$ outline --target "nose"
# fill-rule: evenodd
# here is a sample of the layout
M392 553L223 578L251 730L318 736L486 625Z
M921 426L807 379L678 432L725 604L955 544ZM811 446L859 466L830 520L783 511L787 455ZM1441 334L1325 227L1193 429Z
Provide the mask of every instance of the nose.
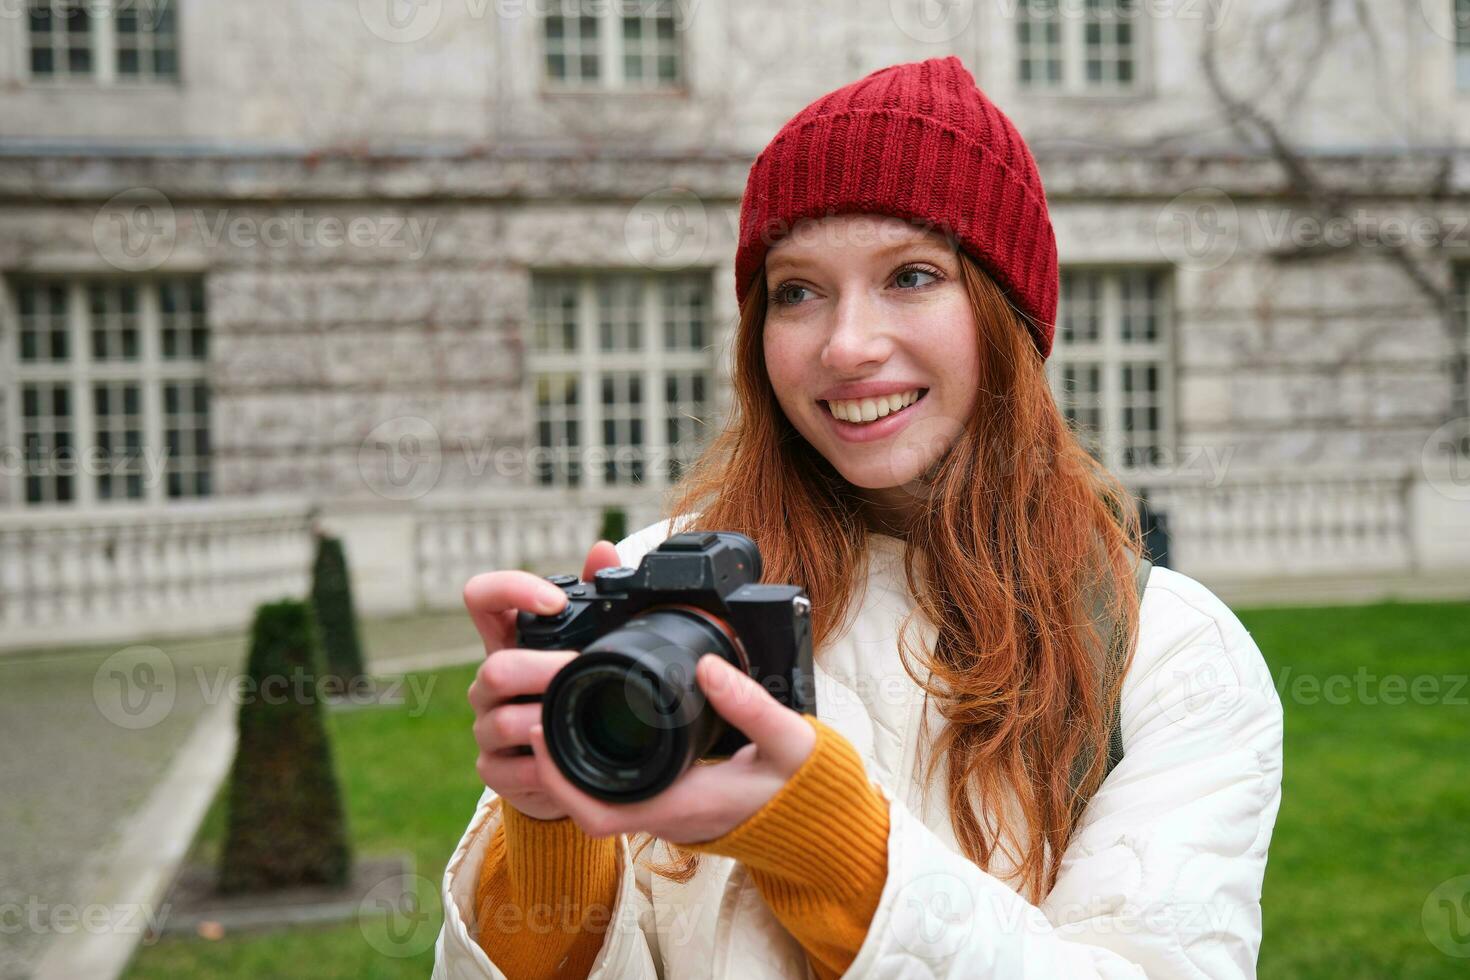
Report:
M884 313L879 305L871 301L863 289L845 291L833 307L833 319L828 337L821 354L821 364L835 374L849 375L882 363L891 353L891 341L884 323Z

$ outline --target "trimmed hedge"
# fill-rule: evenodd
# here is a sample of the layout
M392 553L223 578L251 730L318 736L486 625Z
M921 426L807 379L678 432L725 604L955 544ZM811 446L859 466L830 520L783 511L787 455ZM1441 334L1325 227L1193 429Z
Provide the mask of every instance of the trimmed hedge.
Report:
M217 886L221 892L263 891L306 885L345 885L350 877L352 859L341 796L321 705L322 657L317 623L309 603L293 599L260 605L253 624L247 676L239 712L239 742L230 777L227 806L227 824Z
M321 633L326 672L337 682L337 692L354 689L363 682L364 665L351 588L351 581L340 538L318 534L318 545L313 568L311 599Z

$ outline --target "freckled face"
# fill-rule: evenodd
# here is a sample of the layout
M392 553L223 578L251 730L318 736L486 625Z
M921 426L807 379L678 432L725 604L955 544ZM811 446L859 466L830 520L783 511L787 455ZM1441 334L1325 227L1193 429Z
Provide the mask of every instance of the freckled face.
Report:
M959 258L943 235L889 215L857 214L804 219L771 248L764 263L768 297L763 338L765 362L779 404L797 431L854 486L871 489L894 488L915 478L941 456L975 404L979 352L974 314L960 275ZM896 400L826 398L833 387L870 383L898 392ZM830 403L848 420L835 418ZM923 394L911 402L915 388Z

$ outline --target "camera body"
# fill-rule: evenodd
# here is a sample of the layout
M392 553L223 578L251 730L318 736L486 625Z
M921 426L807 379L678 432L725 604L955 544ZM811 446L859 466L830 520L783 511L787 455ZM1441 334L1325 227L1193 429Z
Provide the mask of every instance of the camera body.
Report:
M581 654L555 675L543 697L543 728L551 757L572 782L593 795L618 802L646 798L662 790L697 758L727 757L749 740L710 709L694 679L694 666L704 653L716 653L746 673L786 707L814 715L810 601L799 586L760 583L761 559L753 540L736 532L688 531L672 536L644 556L637 568L601 568L589 584L571 575L547 576L567 593L567 605L549 617L521 611L517 617L517 644L523 648L576 650Z

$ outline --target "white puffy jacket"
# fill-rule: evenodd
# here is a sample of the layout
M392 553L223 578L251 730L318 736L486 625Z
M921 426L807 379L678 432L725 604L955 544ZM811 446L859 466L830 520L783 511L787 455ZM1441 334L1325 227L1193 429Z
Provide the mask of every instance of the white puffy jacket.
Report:
M1253 977L1261 938L1261 891L1269 842L1281 800L1283 709L1260 651L1235 615L1203 585L1171 569L1154 568L1143 596L1138 647L1123 690L1120 719L1126 755L1095 794L1066 853L1057 883L1039 907L1024 900L1006 880L1013 868L1001 863L984 872L960 853L951 826L942 774L926 796L917 776L920 713L930 711L929 732L938 731L939 720L899 661L896 630L912 602L903 577L901 540L873 534L866 594L847 633L819 651L815 669L817 714L854 744L873 779L891 800L887 879L865 941L844 977L1211 980ZM744 867L729 858L703 854L697 875L681 886L633 865L627 839L621 839L622 877L612 920L590 976L594 980L784 980L810 977L803 950L768 909ZM485 847L498 819L485 809L494 794L487 789L446 870L441 891L445 920L436 946L435 980L476 980L505 977L476 943L474 896ZM617 545L621 564L632 566L669 534L666 520L640 530ZM933 626L916 616L910 639L931 641ZM644 857L667 858L659 842Z

